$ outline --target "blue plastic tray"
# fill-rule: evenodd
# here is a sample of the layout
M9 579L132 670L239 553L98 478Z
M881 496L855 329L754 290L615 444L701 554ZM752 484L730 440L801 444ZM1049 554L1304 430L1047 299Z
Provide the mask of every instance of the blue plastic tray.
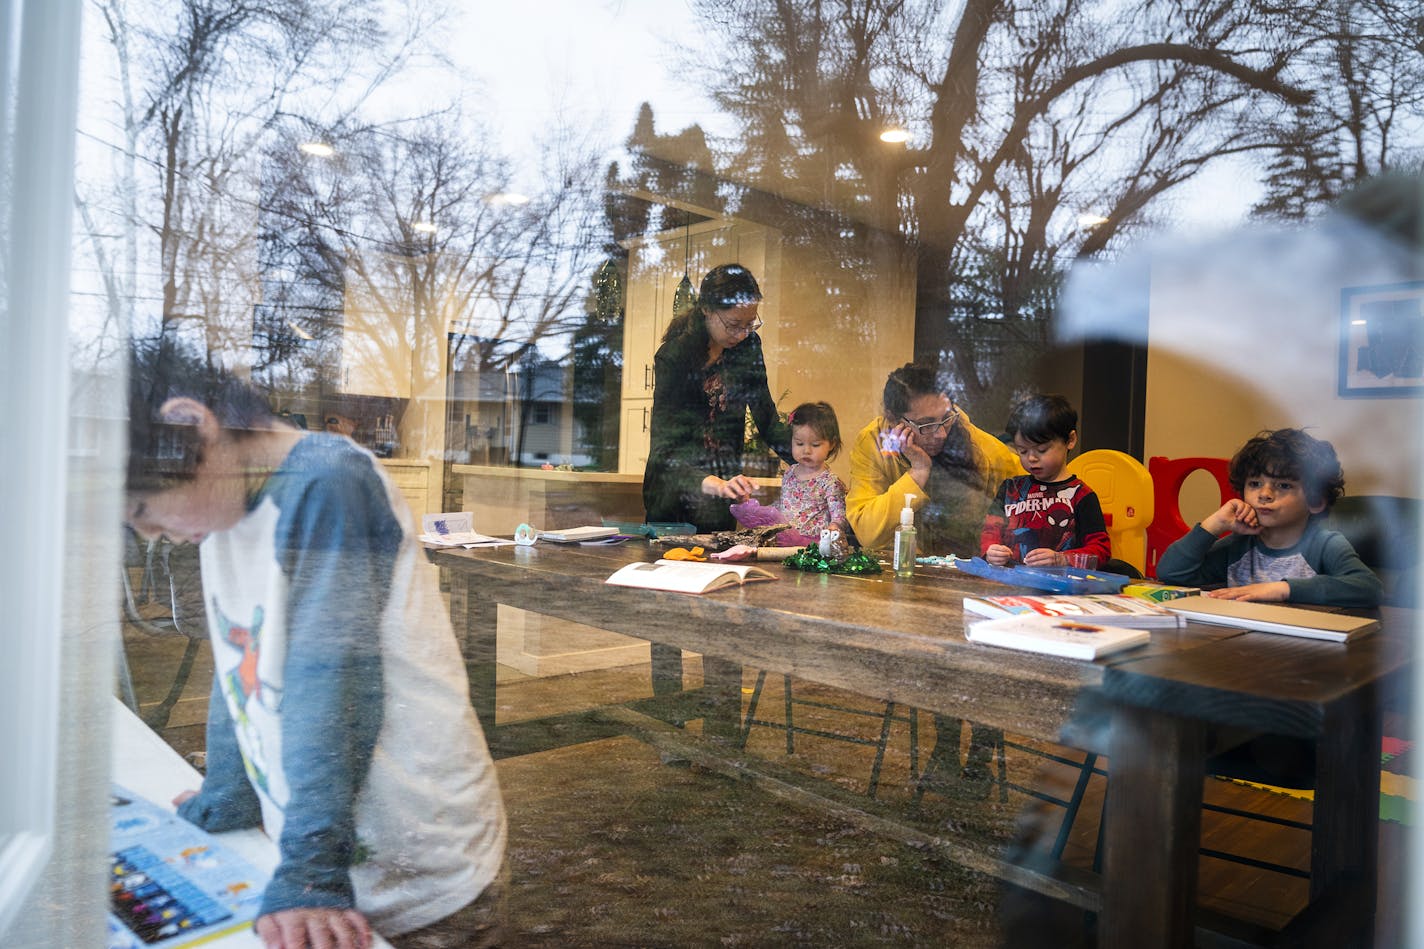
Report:
M1007 584L1053 593L1070 594L1117 593L1133 579L1125 575L1070 567L995 566L978 557L969 559L933 557L919 559L926 564L947 566L969 574Z

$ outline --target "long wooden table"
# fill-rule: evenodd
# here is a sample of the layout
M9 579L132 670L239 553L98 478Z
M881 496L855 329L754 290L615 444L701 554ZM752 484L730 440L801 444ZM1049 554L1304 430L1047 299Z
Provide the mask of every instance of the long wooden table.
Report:
M616 548L538 547L433 551L432 560L448 569L452 617L470 669L471 697L497 757L632 729L642 719L625 709L600 717L577 716L506 726L495 719L495 647L498 604L506 604L987 725L1036 739L1081 745L1074 710L1086 695L1100 698L1109 718L1109 767L1105 865L1100 891L1076 874L1051 879L1001 866L1006 878L1100 912L1099 936L1103 946L1191 946L1194 940L1197 856L1205 756L1231 735L1266 730L1320 741L1310 908L1292 925L1305 934L1343 933L1320 944L1369 944L1375 892L1382 689L1404 677L1414 614L1386 612L1385 631L1348 646L1204 625L1153 631L1151 644L1100 662L1082 662L976 646L963 639L962 596L1011 592L1002 585L946 571L923 570L915 578L826 576L772 567L782 578L699 597L606 585L604 581L620 564L659 556L640 543ZM725 686L721 695L695 697L727 726L740 711L740 696Z

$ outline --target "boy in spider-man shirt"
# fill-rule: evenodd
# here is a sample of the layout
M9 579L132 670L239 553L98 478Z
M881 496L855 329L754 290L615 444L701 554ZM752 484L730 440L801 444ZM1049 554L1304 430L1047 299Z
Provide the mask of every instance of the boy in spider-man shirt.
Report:
M1060 395L1034 395L1019 402L1013 410L1005 428L1027 474L1003 480L986 518L981 535L981 550L987 562L1001 566L1017 562L1032 566L1066 566L1072 554L1088 554L1105 564L1111 556L1110 543L1099 499L1089 486L1065 471L1069 452L1076 446L1078 414Z

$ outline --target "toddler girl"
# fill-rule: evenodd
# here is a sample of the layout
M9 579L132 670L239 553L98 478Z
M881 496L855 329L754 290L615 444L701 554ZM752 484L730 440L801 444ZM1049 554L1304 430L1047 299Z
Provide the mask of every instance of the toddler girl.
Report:
M791 451L797 462L784 473L779 504L774 507L761 507L753 500L731 506L731 511L738 521L749 527L788 523L791 527L777 536L778 543L789 545L815 544L824 528L834 528L846 533L845 485L826 465L839 451L842 445L835 410L826 402L802 403L787 417L792 434Z
M791 524L776 537L776 543L797 546L816 543L822 530L832 526L846 535L846 485L825 465L840 451L840 425L836 421L836 411L824 402L804 402L792 410L786 421L792 431L792 455L797 462L782 475L782 498L775 507L763 507L752 499L732 506L732 516L745 527L761 527L779 523Z
M840 450L840 425L836 421L836 412L827 402L804 402L793 410L786 422L792 427L792 455L797 462L782 475L782 498L777 505L794 529L814 540L825 527L835 527L844 533L846 529L846 485L826 465Z
M826 402L800 404L787 418L792 432L792 454L797 463L785 472L778 507L795 530L811 538L818 538L821 530L830 527L845 530L846 517L845 502L846 486L826 465L839 452L841 445L838 422L833 408Z

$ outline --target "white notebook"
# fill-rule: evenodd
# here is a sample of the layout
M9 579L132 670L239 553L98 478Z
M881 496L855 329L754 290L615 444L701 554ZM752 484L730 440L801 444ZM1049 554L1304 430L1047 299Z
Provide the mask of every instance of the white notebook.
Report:
M980 621L969 624L965 638L975 643L1078 659L1094 659L1151 642L1148 630L1114 626L1105 626L1077 619L1036 615L1025 615Z
M1191 619L1207 623L1337 642L1346 642L1373 632L1380 627L1377 620L1280 604L1221 599L1202 596L1190 596L1167 601L1162 604L1167 609Z
M617 534L619 529L613 527L593 526L578 527L548 531L540 531L538 535L540 539L558 543L578 543L609 538Z

